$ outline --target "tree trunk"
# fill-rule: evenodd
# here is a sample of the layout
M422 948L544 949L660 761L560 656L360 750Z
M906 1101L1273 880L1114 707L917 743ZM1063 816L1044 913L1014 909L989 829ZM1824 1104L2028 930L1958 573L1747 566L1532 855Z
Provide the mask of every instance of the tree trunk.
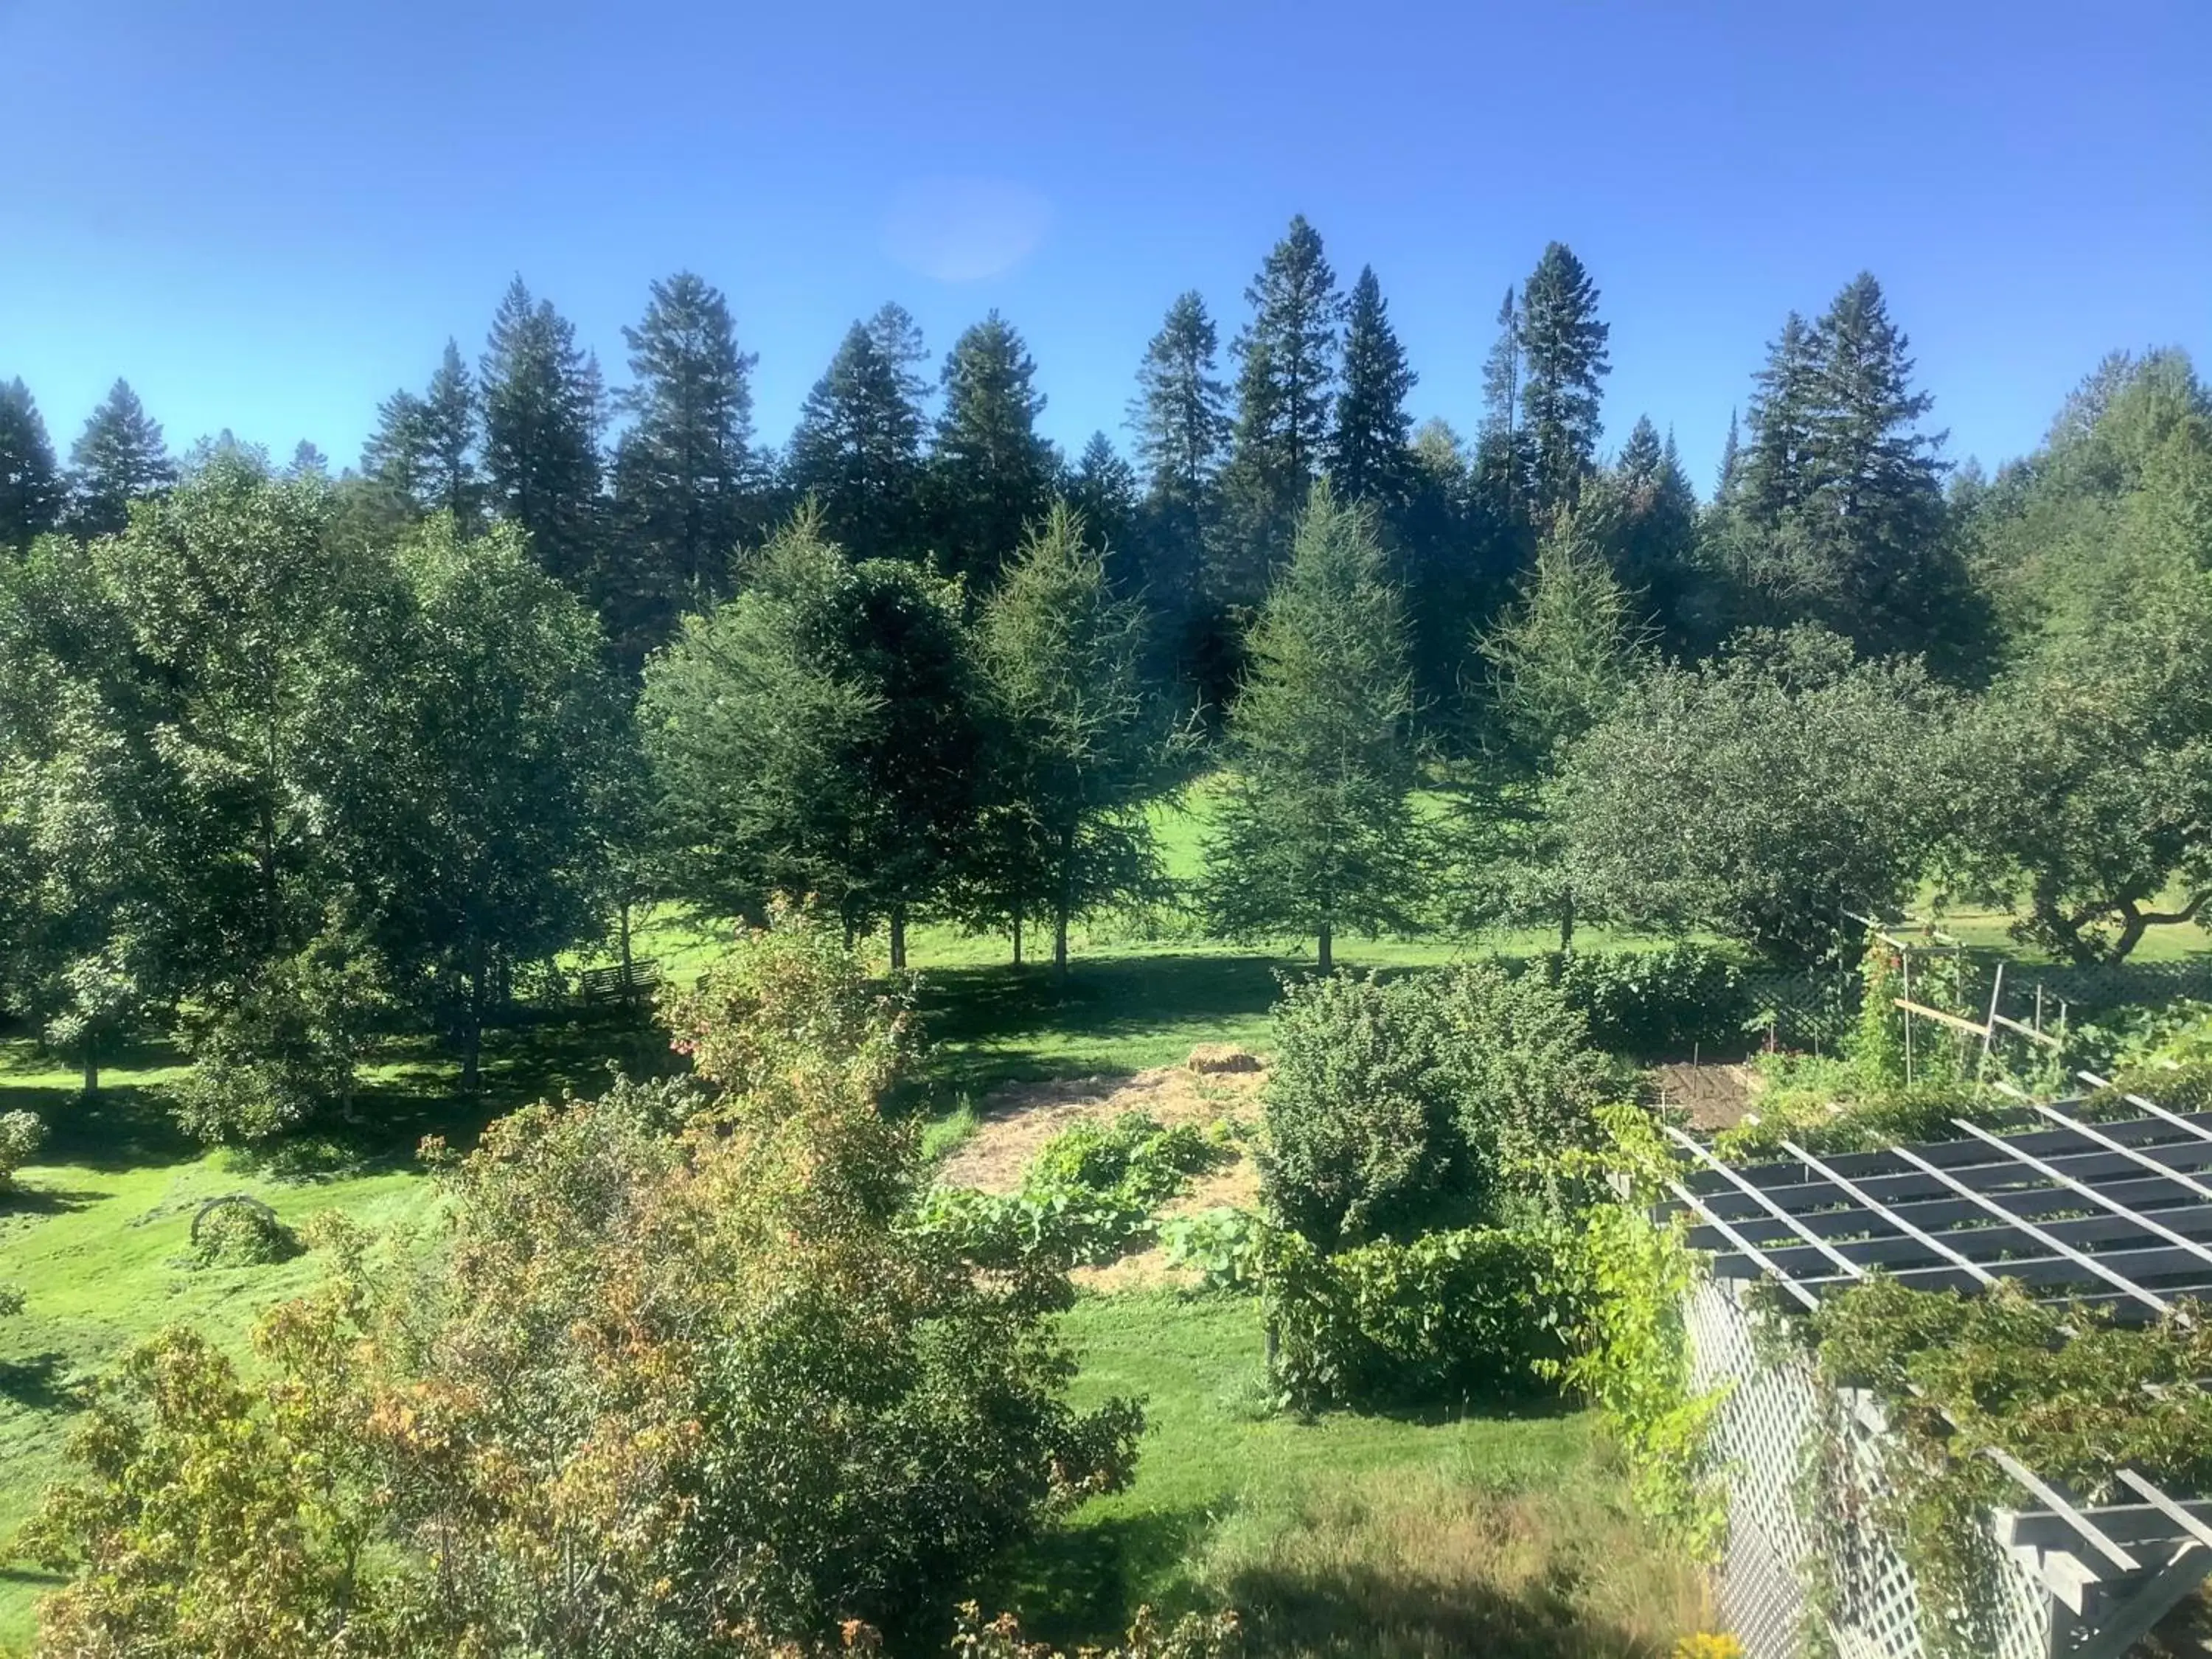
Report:
M471 944L468 988L464 1009L461 1087L464 1093L473 1095L480 1089L481 1055L485 994L486 952L480 939Z
M631 938L631 902L626 895L618 905L618 930L621 969L624 1003L634 1010L635 1002Z
M1068 939L1069 919L1067 908L1064 903L1055 908L1054 954L1054 970L1055 981L1064 982L1066 977L1068 964Z
M906 912L903 903L895 903L890 907L889 925L890 935L890 969L894 971L902 971L906 966Z
M1326 975L1333 971L1333 930L1329 924L1322 923L1318 930L1318 969L1322 974Z
M1561 902L1559 926L1559 950L1562 955L1571 952L1576 919L1576 908L1574 896L1571 889L1564 893Z
M1068 934L1073 901L1074 854L1073 830L1064 830L1060 837L1059 881L1054 911L1054 967L1055 983L1065 984L1068 963Z
M88 1098L98 1093L100 1079L100 1061L96 1036L88 1029L84 1038L82 1055L82 1092Z
M1012 963L1018 968L1023 964L1023 915L1020 908L1018 904L1012 910Z

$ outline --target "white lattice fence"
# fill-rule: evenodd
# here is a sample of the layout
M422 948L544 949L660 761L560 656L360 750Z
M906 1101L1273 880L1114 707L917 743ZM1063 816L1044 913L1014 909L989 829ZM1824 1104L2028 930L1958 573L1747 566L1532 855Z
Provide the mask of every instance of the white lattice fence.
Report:
M1851 1513L1836 1516L1850 1559L1836 1565L1844 1603L1827 1631L1841 1659L1921 1659L1920 1608L1911 1570L1876 1528L1859 1523L1880 1474L1880 1445L1875 1431L1847 1415L1840 1446L1822 1449L1812 1437L1832 1432L1810 1364L1793 1358L1767 1358L1753 1344L1752 1320L1736 1283L1705 1280L1692 1290L1687 1310L1697 1389L1734 1383L1713 1424L1713 1450L1728 1470L1729 1534L1722 1591L1723 1612L1752 1659L1799 1659L1809 1607L1804 1589L1814 1540L1802 1516L1798 1491L1808 1455L1824 1449L1845 1460L1835 1496ZM2026 1568L2008 1564L2005 1581L2003 1631L1989 1659L2046 1659L2050 1640L2049 1599L2040 1581Z

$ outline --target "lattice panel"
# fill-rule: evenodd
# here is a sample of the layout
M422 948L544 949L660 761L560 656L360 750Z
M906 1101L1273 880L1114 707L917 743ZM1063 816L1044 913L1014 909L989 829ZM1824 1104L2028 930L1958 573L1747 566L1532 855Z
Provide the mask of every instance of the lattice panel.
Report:
M1750 1318L1732 1284L1705 1280L1692 1291L1687 1308L1694 1384L1701 1391L1732 1379L1735 1386L1713 1424L1713 1450L1729 1472L1729 1535L1722 1591L1723 1612L1752 1659L1799 1659L1808 1609L1804 1588L1812 1540L1799 1514L1796 1492L1814 1436L1827 1432L1810 1365L1795 1358L1769 1362L1754 1347ZM1876 1528L1851 1526L1850 1559L1839 1565L1846 1604L1829 1632L1842 1659L1921 1659L1920 1608L1911 1572ZM1991 1659L2047 1659L2050 1639L2049 1598L2038 1577L2008 1564L2005 1629ZM1854 1423L1838 1449L1846 1461L1840 1501L1862 1516L1880 1478L1880 1448L1872 1432Z

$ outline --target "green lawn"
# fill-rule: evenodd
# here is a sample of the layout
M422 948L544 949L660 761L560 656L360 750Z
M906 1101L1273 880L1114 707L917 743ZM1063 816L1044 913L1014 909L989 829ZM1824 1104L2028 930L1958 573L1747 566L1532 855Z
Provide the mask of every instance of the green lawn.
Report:
M1238 1608L1259 1655L1361 1655L1366 1659L1462 1655L1496 1659L1606 1659L1664 1654L1679 1634L1701 1626L1704 1607L1697 1575L1673 1559L1628 1512L1622 1481L1589 1413L1480 1415L1438 1422L1337 1413L1310 1420L1261 1413L1261 1328L1250 1301L1158 1292L1084 1299L1065 1321L1084 1362L1077 1393L1087 1403L1115 1394L1144 1399L1152 1424L1131 1489L1090 1502L1010 1567L995 1599L1018 1612L1030 1632L1065 1641L1104 1642L1144 1603L1166 1613L1209 1604Z

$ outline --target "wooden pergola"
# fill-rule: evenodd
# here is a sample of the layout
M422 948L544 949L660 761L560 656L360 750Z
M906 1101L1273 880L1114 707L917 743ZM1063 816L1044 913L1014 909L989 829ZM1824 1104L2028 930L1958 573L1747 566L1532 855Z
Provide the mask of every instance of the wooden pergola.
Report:
M1766 1279L1807 1309L1877 1271L1915 1289L1975 1291L2008 1279L2046 1304L2102 1304L2121 1321L2189 1316L2182 1303L2212 1299L2212 1114L2177 1114L2139 1096L2124 1097L2134 1115L2122 1121L2085 1121L2081 1099L2047 1103L2020 1099L2025 1132L2002 1134L1955 1117L1956 1139L1823 1156L1785 1139L1786 1161L1733 1168L1685 1132L1668 1130L1690 1162L1671 1191L1693 1219L1688 1243L1711 1254L1711 1276L1724 1285ZM2212 1499L2168 1493L2133 1469L2113 1472L2127 1501L2091 1504L1994 1449L1988 1454L2021 1492L2022 1506L1991 1516L1994 1534L2050 1599L2039 1613L2045 1653L2079 1659L2118 1659L2212 1571ZM1920 1651L1913 1618L1882 1617L1853 1650L1898 1659ZM1899 1602L1917 1604L1909 1583L1896 1592ZM1870 1401L1860 1409L1878 1433Z

